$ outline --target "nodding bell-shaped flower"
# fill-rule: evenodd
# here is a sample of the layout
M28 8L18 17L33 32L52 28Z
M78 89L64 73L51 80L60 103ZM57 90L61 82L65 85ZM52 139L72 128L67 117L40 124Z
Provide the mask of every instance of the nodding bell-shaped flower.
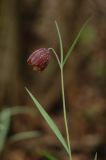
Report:
M33 68L33 70L38 71L43 71L47 66L49 62L50 58L50 53L48 49L44 48L40 48L40 49L34 51L29 57L27 61L27 62L30 66L31 64Z

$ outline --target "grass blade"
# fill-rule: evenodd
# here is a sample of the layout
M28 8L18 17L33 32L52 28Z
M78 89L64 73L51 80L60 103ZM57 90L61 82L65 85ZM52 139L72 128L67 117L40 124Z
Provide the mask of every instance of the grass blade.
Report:
M59 27L56 21L55 22L55 23L58 35L59 39L60 47L61 59L61 65L63 62L63 46L62 39Z
M94 160L97 160L97 151L94 158Z
M9 141L14 142L25 140L31 139L32 138L36 138L40 136L40 133L36 131L26 131L28 132L23 132L17 133L9 138Z
M1 111L0 112L0 152L2 152L3 151L6 140L10 125L11 120L11 116L18 114L25 113L33 112L32 111L32 109L28 108L30 107L24 108L17 106L16 107L8 108L6 108Z
M10 120L11 120L10 116L10 112L9 111L5 109L6 110L1 111L0 114L0 121L2 128L1 126L0 135L0 153L3 151L6 140L10 125Z
M87 20L81 28L76 37L69 49L67 53L63 62L63 66L64 66L66 62L70 55L71 53L72 55L72 52L80 37L80 36L88 23L91 19L93 17L91 17L88 19Z
M40 153L39 154L48 160L57 160L57 158L55 157L50 153L46 151L40 151Z
M48 114L41 105L36 98L32 95L30 91L26 88L26 90L30 96L37 108L40 112L43 117L48 124L51 129L59 140L64 147L68 154L69 154L69 150L67 145L61 133L58 128L54 122Z

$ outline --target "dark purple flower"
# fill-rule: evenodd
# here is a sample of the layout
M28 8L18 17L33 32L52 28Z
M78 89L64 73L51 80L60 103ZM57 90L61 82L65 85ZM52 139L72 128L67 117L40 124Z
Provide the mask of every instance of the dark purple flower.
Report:
M49 62L50 56L49 50L45 48L41 48L37 50L32 53L29 57L27 61L28 64L33 66L33 70L38 71L43 71L47 66Z

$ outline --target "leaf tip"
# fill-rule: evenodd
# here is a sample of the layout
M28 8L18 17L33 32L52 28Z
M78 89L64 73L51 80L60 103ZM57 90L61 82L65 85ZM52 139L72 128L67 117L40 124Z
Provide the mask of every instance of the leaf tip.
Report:
M54 20L54 23L57 24L57 22L58 21Z
M30 92L26 86L25 89L26 90L29 95L30 93Z
M26 91L28 91L27 87L26 86L24 87Z
M97 160L97 151L95 154L94 160Z

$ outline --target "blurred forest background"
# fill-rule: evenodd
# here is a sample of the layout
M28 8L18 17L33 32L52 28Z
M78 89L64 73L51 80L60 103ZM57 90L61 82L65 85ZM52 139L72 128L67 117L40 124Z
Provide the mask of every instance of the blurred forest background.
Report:
M95 152L97 151L100 160L105 160L106 154L106 1L104 0L23 0L0 0L0 144L1 142L0 149L1 155L0 159L5 160L35 160L48 159L49 154L51 154L55 157L54 160L59 159L63 160L67 159L66 153L45 122L34 107L32 102L25 90L25 86L27 86L49 113L51 115L62 131L63 135L65 135L62 109L61 97L60 78L58 65L53 55L47 69L41 73L34 72L31 67L27 65L26 61L29 55L36 49L43 47L45 48L54 47L59 56L59 44L54 21L55 19L59 24L63 39L65 53L73 41L76 35L86 20L93 15L92 19L82 34L79 41L76 46L72 55L67 62L64 69L65 83L65 92L67 104L69 123L71 141L73 156L73 160L86 160L93 159ZM26 136L21 133L30 133Z

